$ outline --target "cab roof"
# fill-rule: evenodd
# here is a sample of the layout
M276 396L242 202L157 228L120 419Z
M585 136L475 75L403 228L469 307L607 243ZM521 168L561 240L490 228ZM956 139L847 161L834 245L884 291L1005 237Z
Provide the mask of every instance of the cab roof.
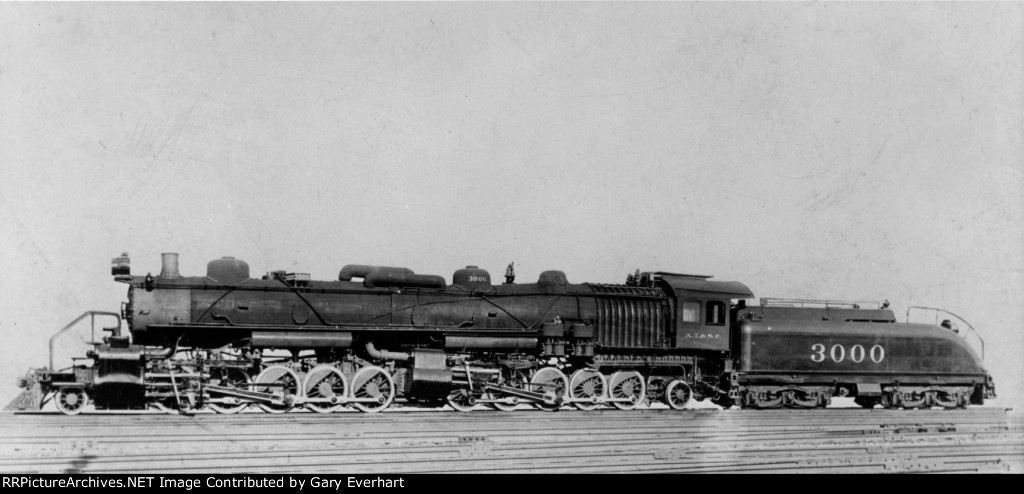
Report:
M754 298L752 291L742 283L730 281L715 281L709 280L710 276L683 275L668 273L656 273L657 278L667 285L675 292L685 291L706 293L710 295L718 295L733 299L743 299Z

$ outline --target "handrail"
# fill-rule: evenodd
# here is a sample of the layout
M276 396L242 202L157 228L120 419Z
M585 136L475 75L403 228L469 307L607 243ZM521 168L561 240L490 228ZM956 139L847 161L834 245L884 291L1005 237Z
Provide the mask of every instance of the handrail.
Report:
M827 308L837 306L847 306L856 309L860 308L860 304L875 304L879 309L888 307L888 301L846 301L830 300L808 299L780 298L761 297L760 302L761 307L784 304L814 304L823 305Z
M117 313L101 311L86 311L81 315L51 337L49 341L49 372L54 372L54 350L55 342L61 335L69 330L78 323L87 317L91 317L91 341L95 341L95 316L111 316L118 320L116 326L105 327L101 330L111 332L113 336L120 337L121 316Z
M938 308L922 306L909 306L906 315L908 324L909 323L911 310L916 309L929 310L936 311L936 317L935 321L938 326L938 311L952 316L967 325L971 333L966 333L960 337L966 340L967 334L973 333L980 343L981 347L982 360L984 360L985 350L985 345L984 341L980 335L972 325L962 317L947 310Z

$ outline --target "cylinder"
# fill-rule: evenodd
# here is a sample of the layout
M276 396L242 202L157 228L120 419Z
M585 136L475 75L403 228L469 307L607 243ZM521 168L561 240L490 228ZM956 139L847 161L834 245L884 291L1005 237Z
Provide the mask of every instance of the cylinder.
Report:
M178 253L162 253L162 266L160 276L162 278L179 278L180 276L178 269Z

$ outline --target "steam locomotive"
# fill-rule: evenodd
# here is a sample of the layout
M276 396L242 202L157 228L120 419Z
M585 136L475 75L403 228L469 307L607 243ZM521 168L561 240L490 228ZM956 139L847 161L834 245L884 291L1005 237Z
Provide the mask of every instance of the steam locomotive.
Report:
M35 369L22 379L23 388L35 390L35 407L52 399L60 412L75 415L92 403L97 409L156 409L178 412L205 410L234 414L250 407L277 414L302 409L328 413L347 408L376 413L394 405L449 406L460 411L491 407L501 410L612 407L625 410L659 400L673 409L683 409L693 400L708 400L723 407L764 408L812 408L829 406L833 397L844 396L867 408L965 407L995 397L994 383L977 352L965 340L974 330L961 332L947 320L942 325L898 323L887 302L875 304L813 300L762 299L758 305L746 305L754 294L742 283L711 280L711 276L637 271L622 284L570 283L562 271L543 271L535 283L517 284L511 263L502 284L493 284L489 272L472 265L454 272L451 285L441 276L417 274L408 268L362 265L345 265L336 281L313 281L308 274L275 271L253 279L245 262L228 257L209 262L205 276L183 277L178 272L177 254L163 254L160 275L132 276L128 254L113 259L112 275L129 288L120 313L88 312L83 317L112 319L107 335L69 369L53 368L53 338L50 368ZM130 334L121 334L122 319Z

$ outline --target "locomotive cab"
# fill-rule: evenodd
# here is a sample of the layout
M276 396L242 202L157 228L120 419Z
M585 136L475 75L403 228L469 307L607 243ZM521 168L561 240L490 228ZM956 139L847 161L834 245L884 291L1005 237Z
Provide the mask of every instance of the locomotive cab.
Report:
M676 301L674 325L672 329L673 347L679 349L709 351L728 353L731 347L731 327L735 321L735 310L731 310L736 300L742 301L754 297L753 293L743 284L736 282L712 281L710 276L663 273L654 273L659 277L656 282Z

